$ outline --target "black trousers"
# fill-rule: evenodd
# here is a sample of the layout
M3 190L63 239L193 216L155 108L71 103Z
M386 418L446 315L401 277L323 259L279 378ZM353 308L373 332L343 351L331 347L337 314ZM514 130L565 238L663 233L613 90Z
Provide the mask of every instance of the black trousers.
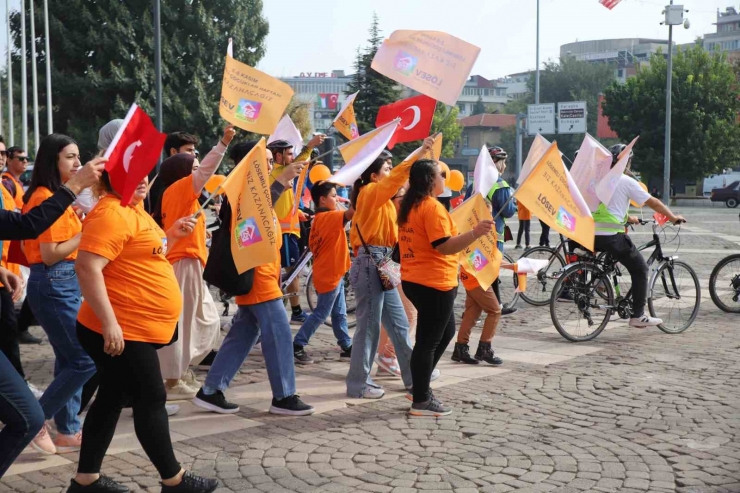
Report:
M541 226L542 230L539 242L539 246L549 246L549 238L550 228L547 224L540 220L539 222Z
M102 463L115 431L122 408L130 401L133 409L135 433L145 452L163 479L169 479L178 474L181 468L175 456L170 437L168 417L165 408L166 394L156 350L162 346L141 342L125 341L125 349L121 355L112 358L103 351L104 341L103 336L77 323L77 334L79 342L95 363L100 380L97 396L90 407L83 426L83 438L77 472L90 474L99 473Z
M27 297L23 303L19 314L17 320L18 332L28 332L30 325L37 325L29 304Z
M638 318L644 314L644 309L647 295L648 273L648 267L646 261L637 249L630 238L625 233L617 233L617 234L606 236L595 236L595 250L608 253L615 259L626 267L630 274L632 283L633 313L633 317Z
M18 373L25 379L25 375L22 366L20 355L18 339L18 326L16 312L12 298L12 294L2 289L0 292L0 349Z
M525 246L530 246L530 230L531 220L519 220L519 229L517 235L517 243L516 241L517 246L521 246L521 240L523 232L525 237Z
M452 339L455 335L456 329L454 314L454 302L458 291L457 287L447 291L442 291L412 282L403 281L402 285L404 293L412 303L418 312L416 339L410 363L413 382L413 399L414 403L426 402L430 397L430 381L432 372Z

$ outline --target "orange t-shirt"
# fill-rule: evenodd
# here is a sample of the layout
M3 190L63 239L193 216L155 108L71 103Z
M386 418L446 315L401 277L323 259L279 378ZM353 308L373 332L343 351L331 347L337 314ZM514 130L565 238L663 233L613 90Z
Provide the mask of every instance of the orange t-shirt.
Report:
M481 288L480 284L476 278L461 264L460 271L460 279L464 287L468 292L477 288Z
M70 205L55 223L35 240L24 240L25 255L30 265L42 263L40 248L40 243L62 243L69 240L81 232L82 228L81 221ZM24 214L40 204L53 195L49 189L44 187L40 187L35 190L30 199L23 207ZM75 260L77 257L77 250L75 250L64 260Z
M15 203L16 209L22 209L24 205L23 199L24 191L23 184L18 180L9 172L2 173L2 180L10 180L14 182L15 186L15 197L13 197Z
M102 198L86 218L79 250L102 256L110 261L103 270L106 290L118 323L122 329L125 340L161 344L170 343L182 309L182 296L173 269L164 254L167 242L166 235L141 205L121 207L119 198L109 195ZM83 301L78 316L78 321L85 327L102 334L102 324L87 301Z
M351 266L345 227L344 211L327 211L317 213L312 224L309 240L309 247L313 255L313 280L316 291L320 294L331 292L338 287L339 283Z
M7 263L11 241L10 240L4 240L2 243L2 250L0 258L0 266L19 276L20 274L20 267L16 264L11 264ZM15 211L16 205L14 198L6 188L0 185L0 193L2 193L3 199L3 208L8 211ZM0 287L4 287L2 283L0 283Z
M177 181L166 189L163 195L161 208L163 225L165 232L180 218L194 215L200 207L198 200L200 194L196 193L193 189L193 176L191 175ZM196 258L200 260L204 267L207 257L205 215L203 212L198 218L192 234L179 240L167 254L168 261L173 264L177 261L186 258Z
M280 287L281 281L281 272L280 249L282 246L282 232L274 210L273 211L273 219L276 229L276 236L277 240L276 245L277 259L271 263L262 265L255 268L254 275L253 285L249 293L245 295L237 296L235 299L237 305L252 305L281 298L283 294Z
M401 280L412 282L443 291L448 291L458 286L458 255L444 255L440 253L433 247L432 243L441 239L455 236L459 233L454 223L448 212L440 202L434 198L427 197L409 212L408 222L399 227L399 243L401 258Z
M532 216L531 211L528 210L523 204L519 203L517 203L517 207L518 217L519 220L531 220Z

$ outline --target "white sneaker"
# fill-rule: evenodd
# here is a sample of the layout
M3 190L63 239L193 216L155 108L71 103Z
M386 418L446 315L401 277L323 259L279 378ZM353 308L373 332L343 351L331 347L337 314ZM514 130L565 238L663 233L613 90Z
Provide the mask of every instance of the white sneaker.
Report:
M397 359L393 358L387 358L379 356L376 356L375 361L379 369L381 369L388 373L396 376L397 377L401 377L401 372L398 363Z
M644 314L638 318L631 318L629 324L630 327L641 328L651 327L660 325L663 323L663 319L650 317Z
M185 373L180 379L189 387L197 392L202 386L202 382L198 381L192 369L188 369Z
M172 416L179 412L180 408L179 405L175 404L166 404L165 407L167 414L167 416Z
M197 390L193 389L186 384L183 380L178 380L178 382L175 386L166 389L167 393L167 401L189 400L195 397Z
M383 397L385 393L383 389L374 387L366 386L364 390L361 398L366 399L379 399Z
M430 382L432 382L436 380L441 376L441 372L437 369L435 368L432 373L430 378Z
M29 382L27 382L28 387L34 396L35 399L40 399L43 394L44 393L33 384Z

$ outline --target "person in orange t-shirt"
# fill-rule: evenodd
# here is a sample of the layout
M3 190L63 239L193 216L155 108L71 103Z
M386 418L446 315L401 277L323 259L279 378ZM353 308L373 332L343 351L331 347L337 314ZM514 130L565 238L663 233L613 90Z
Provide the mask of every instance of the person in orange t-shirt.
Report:
M454 304L458 288L458 253L482 236L491 231L494 224L492 220L481 220L470 233L460 234L446 209L435 197L444 192L445 180L437 162L429 159L422 159L415 162L411 168L409 179L409 188L401 204L398 216L401 263L401 275L403 290L418 311L418 328L411 360L411 370L413 377L413 401L409 414L413 416L447 416L452 412L433 396L430 389L431 374L455 333Z
M316 210L311 229L309 240L309 247L313 255L313 281L318 297L316 307L303 324L293 340L294 357L297 364L313 364L313 359L305 352L304 348L320 325L331 315L333 331L341 350L340 359L347 359L351 357L352 341L348 333L344 287L343 279L350 267L350 260L345 227L354 215L354 209L337 210L337 193L335 184L325 181L320 181L312 185L311 194Z
M122 407L132 405L137 438L162 478L162 492L171 490L193 492L213 491L218 485L217 480L200 478L183 470L175 457L170 437L167 413L165 409L166 393L160 370L157 349L177 338L176 329L182 307L182 299L172 267L165 257L167 249L193 234L196 221L189 216L174 221L165 234L141 205L148 188L148 177L140 182L129 205L122 206L119 194L111 187L108 174L104 172L99 185L105 194L91 211L84 223L76 266L84 299L76 322L76 337L95 363L100 379L96 398L86 417L77 473L69 488L69 492L102 491L121 491L122 486L100 475L101 466L115 429Z
M517 210L519 222L519 226L517 236L517 241L515 249L522 249L521 242L522 234L525 234L525 248L530 249L530 229L532 216L531 212L521 203L517 203Z
M162 374L166 381L168 400L192 399L201 386L188 366L199 363L217 346L221 324L219 311L203 278L203 273L208 253L206 245L206 215L202 213L198 216L194 233L167 250L167 259L172 264L183 298L183 309L179 324L179 337L177 341L159 351ZM159 175L153 187L154 218L163 229L168 230L178 219L187 215L194 215L200 208L199 198L207 182L218 168L235 133L234 127L230 125L225 128L221 141L206 155L200 164L192 153L174 154L162 163Z

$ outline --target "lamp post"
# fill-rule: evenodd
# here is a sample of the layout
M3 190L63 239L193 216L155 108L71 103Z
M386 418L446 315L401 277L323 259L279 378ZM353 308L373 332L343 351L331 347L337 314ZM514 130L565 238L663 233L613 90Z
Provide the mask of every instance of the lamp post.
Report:
M45 40L46 77L47 121L47 134L53 134L53 120L52 97L51 68L50 40L49 31L48 0L44 0L44 18Z
M540 104L540 0L537 0L536 29L536 63L535 86L535 104Z

